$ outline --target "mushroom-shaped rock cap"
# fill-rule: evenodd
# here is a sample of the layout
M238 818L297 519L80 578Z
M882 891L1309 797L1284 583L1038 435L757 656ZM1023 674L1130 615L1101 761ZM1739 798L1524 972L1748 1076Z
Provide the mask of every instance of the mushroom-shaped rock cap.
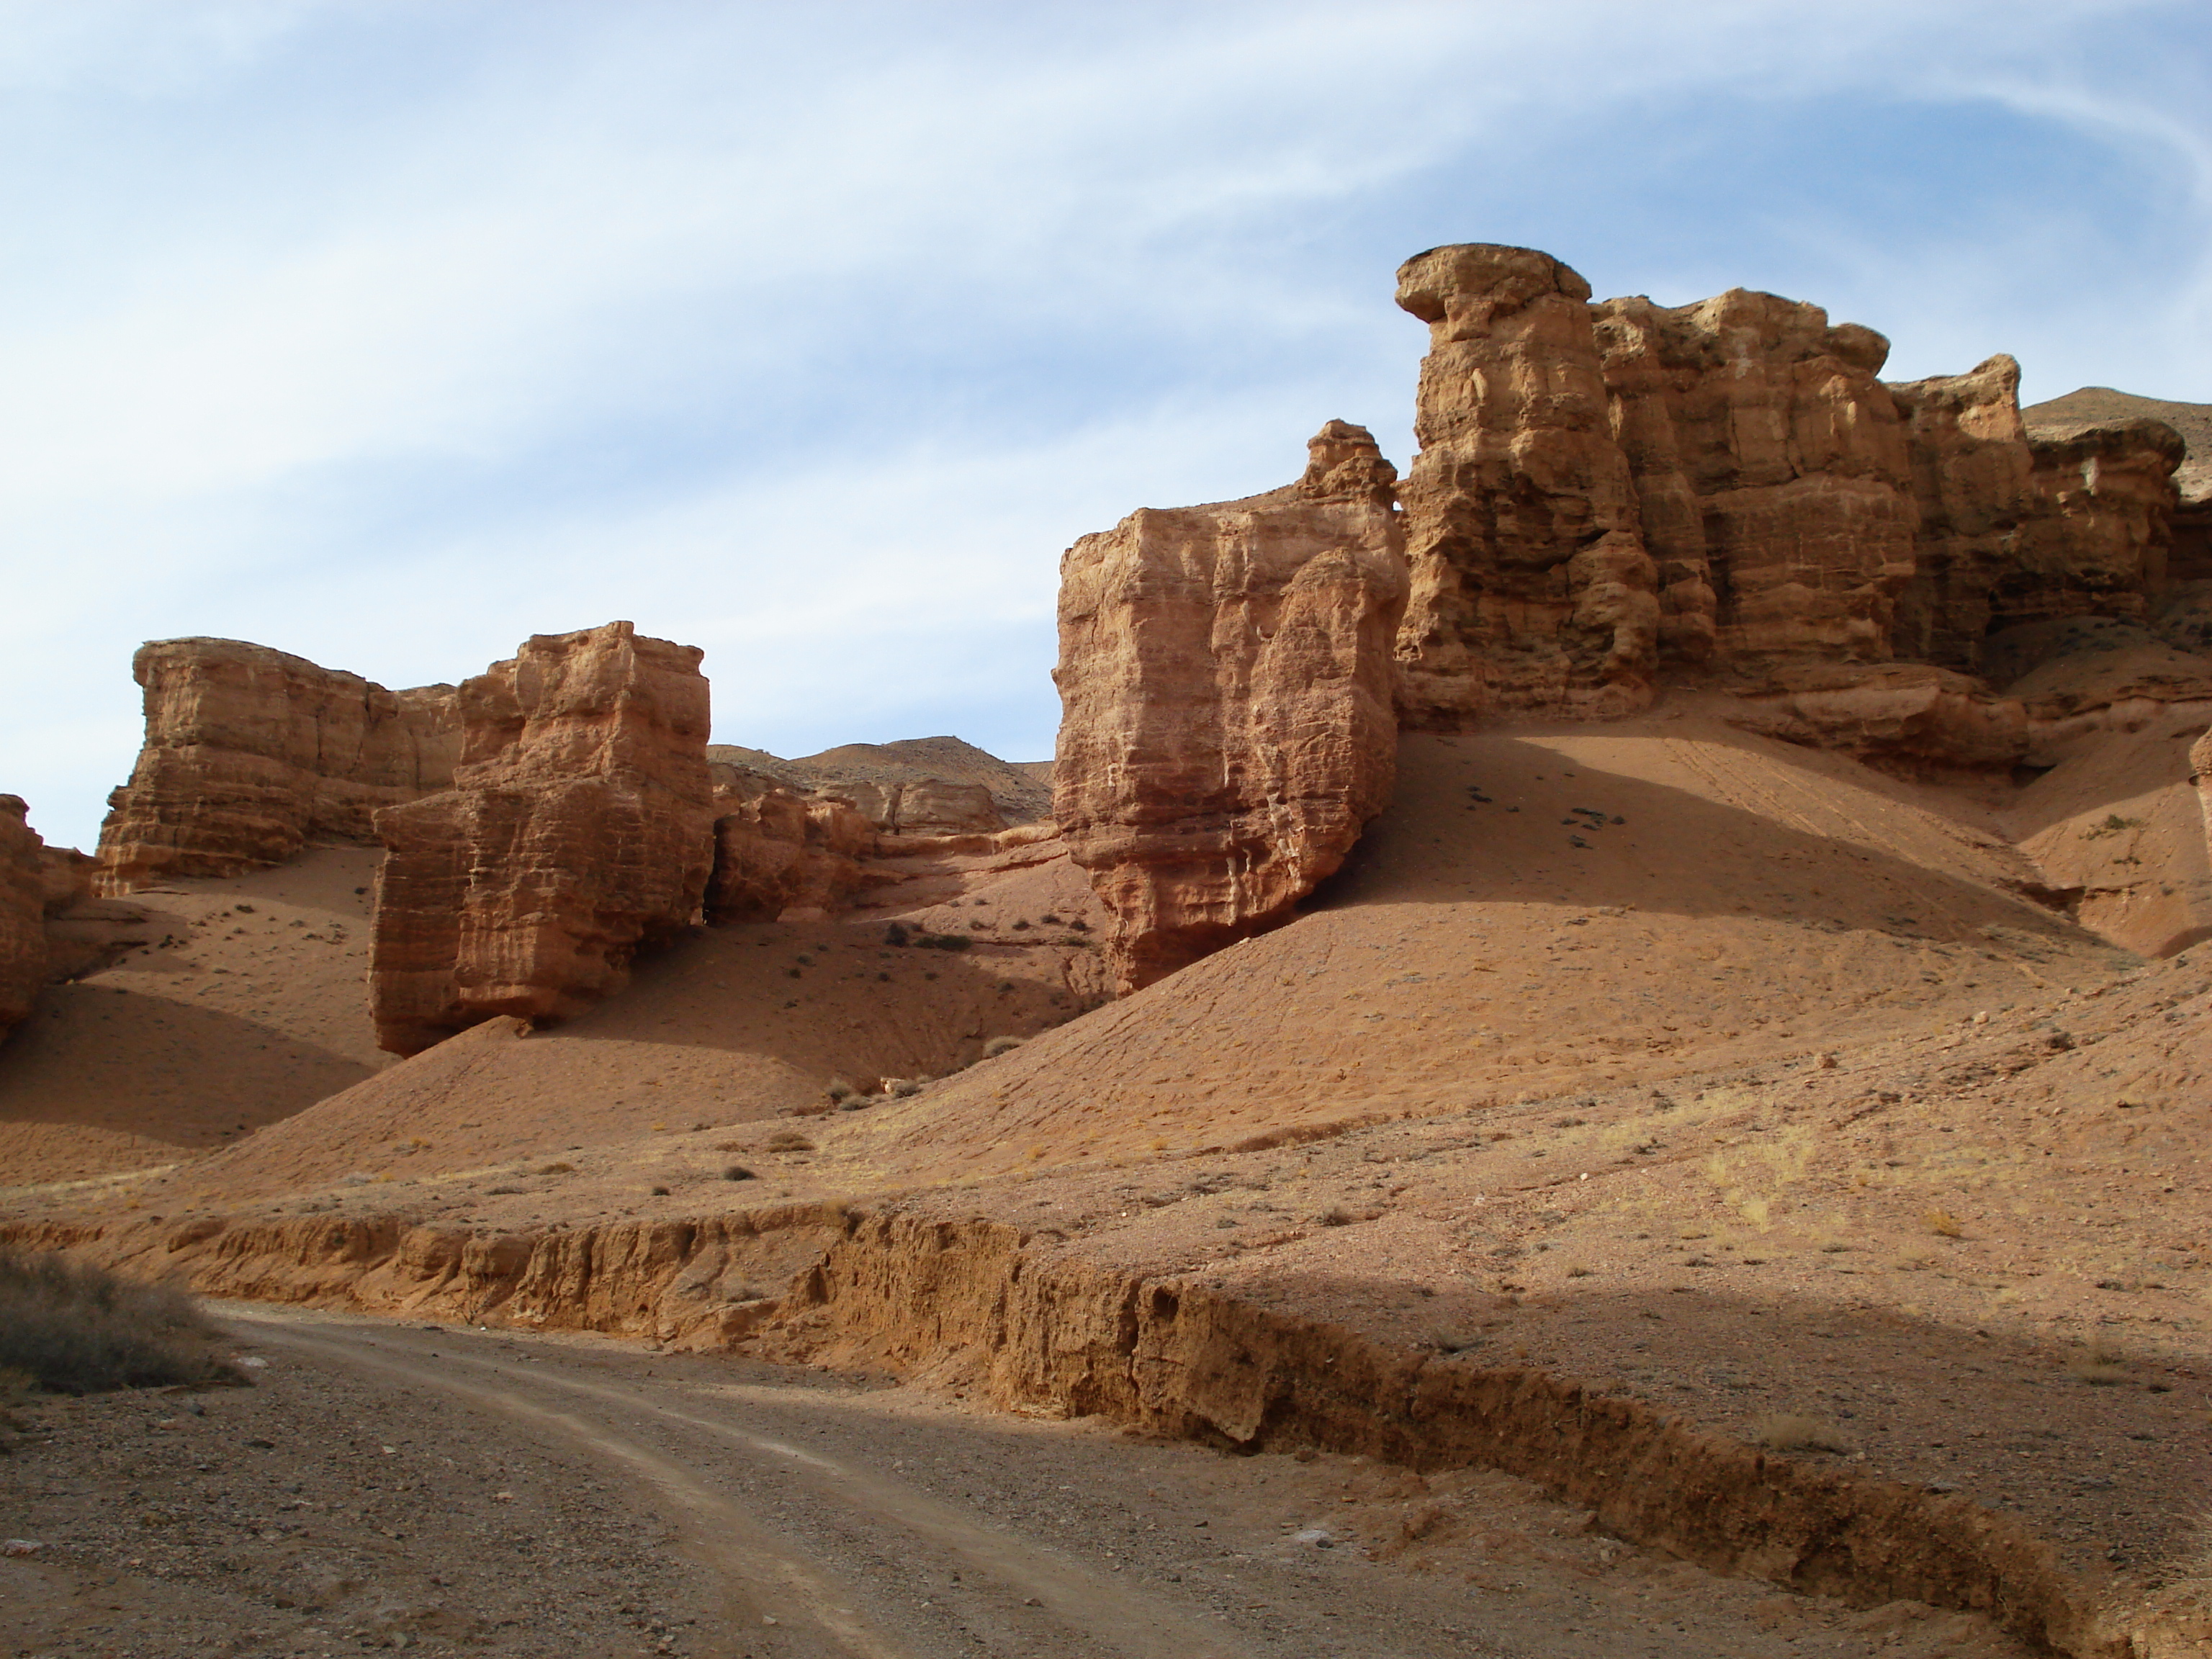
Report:
M1488 331L1492 320L1550 296L1587 303L1593 293L1588 283L1570 266L1538 250L1500 245L1465 244L1440 246L1414 256L1399 269L1396 300L1401 307L1432 325L1437 339L1478 337Z

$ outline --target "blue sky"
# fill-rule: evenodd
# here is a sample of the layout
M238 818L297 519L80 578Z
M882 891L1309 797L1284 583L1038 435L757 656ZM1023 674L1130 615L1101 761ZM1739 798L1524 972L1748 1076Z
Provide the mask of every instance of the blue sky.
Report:
M1389 301L1397 263L1445 240L1524 242L1566 258L1596 288L1679 303L1740 284L1814 301L1891 336L1893 378L1957 371L1999 349L2021 357L2031 401L2090 383L2212 402L2212 9L2194 3L1633 3L714 4L672 0L270 0L265 3L0 2L0 779L51 840L88 846L139 735L128 658L140 640L201 633L258 641L397 686L465 678L534 634L621 618L707 648L719 738L785 752L951 731L1015 759L1050 753L1054 594L1060 550L1137 507L1230 498L1286 482L1322 420L1364 422L1403 466L1423 329Z

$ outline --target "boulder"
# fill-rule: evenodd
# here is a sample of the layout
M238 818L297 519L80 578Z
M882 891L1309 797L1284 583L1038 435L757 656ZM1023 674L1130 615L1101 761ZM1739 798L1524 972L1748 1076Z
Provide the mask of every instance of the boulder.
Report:
M229 877L282 863L313 838L370 842L375 810L447 787L460 744L453 687L440 685L398 692L284 653L236 641L189 638L149 642L133 657L133 674L143 690L146 737L129 783L113 793L98 845L103 890L121 894L173 877Z
M1662 617L1658 570L1645 549L1628 459L1614 438L1585 281L1561 262L1532 249L1460 244L1419 254L1400 269L1397 302L1431 329L1416 399L1419 448L1401 491L1412 586L1398 643L1405 717L1414 726L1446 729L1490 712L1533 710L1595 715L1630 712L1649 703ZM1679 606L1696 610L1697 557L1685 542L1669 567Z
M47 867L43 841L27 823L27 805L20 796L0 793L0 1036L28 1016L46 976L47 963L45 919L47 894Z
M1121 987L1139 988L1232 940L1288 920L1296 903L1336 868L1392 791L1395 755L1392 648L1407 592L1401 520L1392 504L1395 472L1364 429L1333 421L1310 443L1310 465L1297 483L1240 501L1133 514L1113 530L1080 538L1062 560L1057 682L1064 708L1054 772L1056 820L1074 858L1113 918L1108 945Z
M635 951L689 926L697 915L712 862L710 780L705 752L709 696L698 649L638 635L628 622L578 632L532 637L516 655L459 688L462 748L451 789L378 811L374 827L388 851L376 888L370 971L371 1006L381 1047L409 1054L495 1015L551 1020L572 1016L623 986Z

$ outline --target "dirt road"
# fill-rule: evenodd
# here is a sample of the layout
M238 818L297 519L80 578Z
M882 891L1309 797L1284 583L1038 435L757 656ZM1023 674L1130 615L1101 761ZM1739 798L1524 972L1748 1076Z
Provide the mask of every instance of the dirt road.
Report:
M2014 1655L1978 1622L1905 1604L1858 1610L1710 1575L1589 1532L1584 1516L1501 1475L1421 1478L1352 1458L1233 1457L1192 1445L1139 1442L1097 1424L1014 1421L874 1382L573 1338L533 1337L234 1307L223 1310L261 1382L254 1389L54 1402L16 1412L24 1436L0 1467L0 1530L41 1547L0 1563L0 1650L21 1656L325 1655L383 1648L526 1656L684 1654L716 1659L933 1659L957 1655L1258 1659L1262 1656L1511 1656Z

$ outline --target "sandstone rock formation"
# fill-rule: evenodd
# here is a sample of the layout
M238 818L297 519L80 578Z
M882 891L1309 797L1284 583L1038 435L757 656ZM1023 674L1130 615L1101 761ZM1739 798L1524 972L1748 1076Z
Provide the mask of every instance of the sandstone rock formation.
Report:
M463 684L457 695L464 742L452 789L379 811L374 824L388 851L377 888L370 978L372 1011L383 1048L410 1054L493 1015L568 1018L623 985L635 949L689 925L697 914L711 865L708 696L697 649L638 635L627 622L570 634L533 636L514 658Z
M1109 945L1121 986L1139 988L1225 943L1288 919L1295 902L1339 866L1364 823L1389 801L1395 767L1392 644L1407 593L1400 520L1391 504L1395 472L1364 429L1333 421L1311 442L1305 475L1287 488L1235 502L1133 514L1112 531L1083 537L1063 558L1057 681L1064 707L1055 769L1055 816L1073 856L1114 917Z
M447 787L459 746L453 688L442 685L397 692L282 652L234 641L190 638L150 642L135 655L132 672L144 690L146 738L130 782L113 794L99 845L104 890L120 894L172 877L228 877L280 863L313 837L370 841L374 811Z
M1039 778L1030 767L1006 762L957 738L943 736L883 744L848 744L808 757L787 760L762 750L735 745L709 745L709 761L734 766L799 793L845 799L866 813L878 829L895 835L990 834L1009 824L1048 820L1052 812L1049 777Z
M2027 426L2039 434L2056 434L2080 426L2114 426L2136 420L2151 419L2172 428L2184 441L2185 455L2172 480L2179 498L2172 514L2167 573L2170 582L2179 584L2212 580L2212 404L2149 398L2104 387L2085 387L2021 411Z
M1913 549L1916 569L1899 597L1893 647L1899 656L1972 673L1982 671L1984 641L1991 629L1993 590L2019 560L2022 526L2039 508L2033 458L2017 404L2019 364L2001 354L1966 374L1890 386L1904 420L1919 520Z
M1492 711L1543 709L1590 714L1628 712L1648 702L1662 614L1657 570L1645 550L1628 459L1613 437L1585 281L1559 260L1528 249L1471 244L1432 249L1400 268L1397 303L1431 325L1431 349L1421 368L1415 423L1420 447L1401 490L1412 586L1397 652L1404 665L1401 704L1413 724L1449 726ZM1678 607L1696 610L1699 562L1682 536L1668 564Z
M2170 519L2179 498L2172 479L2186 451L2181 435L2161 421L2134 419L2115 423L2044 422L2027 428L2040 510L2027 526L2020 556L1999 580L1992 597L1993 627L2079 615L2143 618L2148 596L2167 586Z
M877 847L877 828L868 817L842 800L807 796L726 767L715 767L713 866L704 896L707 920L724 923L835 915L867 881L862 862Z
M1887 656L1893 596L1912 571L1913 507L1904 437L1893 400L1876 377L1888 349L1883 337L1857 325L1832 325L1821 307L1737 289L1691 306L1663 308L1642 297L1609 301L1594 308L1597 339L1651 550L1661 562L1669 652L1694 662L1708 629L1717 659L1754 670L1796 660L1877 660Z
M47 885L43 841L27 823L27 805L21 797L0 793L0 1037L28 1016L46 975L46 950L44 923Z

